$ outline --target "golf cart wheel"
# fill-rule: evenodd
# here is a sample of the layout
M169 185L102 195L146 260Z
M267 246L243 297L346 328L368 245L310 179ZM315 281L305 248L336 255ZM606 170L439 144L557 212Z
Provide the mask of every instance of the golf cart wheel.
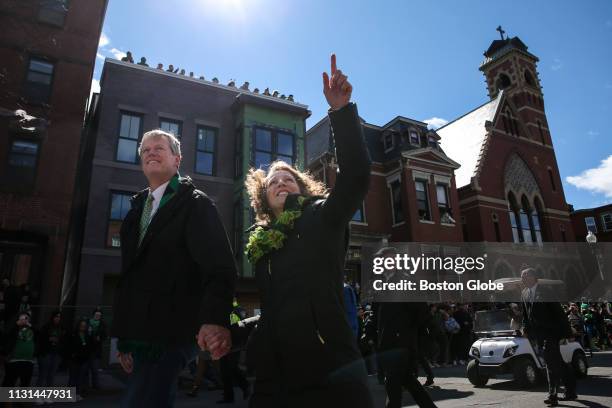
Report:
M467 376L469 380L474 386L478 387L482 387L486 385L490 377L479 374L479 365L478 360L473 359L468 363L467 368Z
M531 359L525 358L519 358L514 361L512 367L513 375L514 379L521 387L530 388L536 385L538 381L538 369L535 364Z
M585 354L577 349L573 355L571 364L574 370L576 377L583 378L587 376L588 372L588 362Z

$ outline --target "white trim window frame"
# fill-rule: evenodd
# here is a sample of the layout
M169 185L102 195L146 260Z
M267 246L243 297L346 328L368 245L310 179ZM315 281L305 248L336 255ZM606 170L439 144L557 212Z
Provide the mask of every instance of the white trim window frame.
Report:
M598 231L597 228L595 217L591 216L590 217L586 217L584 218L585 224L587 231L590 231L594 233L595 234L597 234Z
M604 231L612 231L612 213L605 213L601 215L602 225Z

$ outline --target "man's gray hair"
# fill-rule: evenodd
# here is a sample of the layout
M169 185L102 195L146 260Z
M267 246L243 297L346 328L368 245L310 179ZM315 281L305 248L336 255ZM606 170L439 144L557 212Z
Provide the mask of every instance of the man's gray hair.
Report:
M143 136L141 142L138 148L138 155L141 156L142 145L146 139L151 138L164 137L168 142L173 155L177 156L181 156L181 144L177 137L172 134L161 129L157 129L146 132Z
M528 267L523 267L523 269L521 271L521 276L526 275L524 276L529 276L533 277L537 279L538 278L536 270L534 268L530 267L526 266Z

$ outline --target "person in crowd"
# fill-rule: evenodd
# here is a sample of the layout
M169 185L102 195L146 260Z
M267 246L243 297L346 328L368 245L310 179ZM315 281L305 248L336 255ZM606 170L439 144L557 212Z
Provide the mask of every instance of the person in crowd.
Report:
M586 347L584 343L584 320L578 309L577 304L571 304L568 310L568 320L573 331L575 339L580 343L583 348ZM592 356L592 350L591 353Z
M19 380L19 387L30 387L34 365L36 338L35 332L30 323L30 315L26 313L19 313L17 319L8 330L7 334L3 337L0 352L0 354L6 362L5 367L5 376L1 387L14 387Z
M89 333L92 344L92 351L91 360L88 365L89 374L91 381L91 385L93 389L100 389L99 376L99 372L101 368L101 364L103 348L103 345L107 337L107 331L106 324L103 319L102 311L99 307L93 310L92 317L88 320Z
M61 311L57 310L52 313L49 321L43 326L39 332L37 344L38 364L38 376L37 387L51 387L55 386L55 376L62 360L62 356L65 351L65 345L67 334L66 330L62 324L61 315Z
M199 347L210 350L213 359L218 360L232 348L228 317L232 309L232 298L235 288L236 266L227 235L214 203L206 194L196 188L189 177L180 177L178 171L182 159L179 140L173 135L158 129L147 132L143 135L138 151L142 169L149 187L135 195L120 230L122 266L119 284L115 293L111 335L118 338L118 359L125 372L129 374L128 385L123 398L122 407L145 406L149 408L173 406L180 372L197 355L196 336Z
M430 396L420 383L415 375L417 371L418 343L419 330L426 324L427 316L427 307L426 303L406 302L389 302L376 302L376 309L378 328L378 352L380 356L379 360L385 376L385 388L387 396L386 408L401 408L403 386L409 391L419 407L436 407ZM375 256L394 258L398 252L394 247L384 247L377 252ZM388 280L394 273L390 273L383 277ZM387 272L392 272L389 268Z
M346 312L346 316L352 331L356 339L358 339L359 331L358 319L357 314L357 297L355 291L352 286L348 284L346 277L343 286L343 292L344 304Z
M330 107L329 116L335 142L339 171L332 192L325 198L325 186L308 175L281 161L272 163L267 171L251 169L247 178L246 185L258 223L252 227L246 253L254 268L260 293L262 313L256 334L252 342L256 379L254 392L250 402L251 408L298 407L329 407L348 406L356 408L373 407L373 401L367 382L367 374L353 333L347 321L343 298L343 269L348 240L348 224L367 193L370 174L369 158L356 106L350 102L352 87L347 78L336 66L336 57L331 55L331 77L323 73L323 92Z
M147 64L146 57L141 57L140 61L136 64L148 67L149 65Z
M418 329L418 347L417 360L418 364L423 370L426 376L426 380L423 386L432 386L434 383L434 374L430 363L427 357L428 355L430 339L432 338L430 331L432 317L429 312L429 308L426 303L422 303L421 310L417 311L424 316L421 324Z
M546 292L546 288L538 286L538 280L535 269L528 267L521 271L521 277L524 289L521 295L523 306L523 332L541 348L542 346L548 380L548 398L543 402L550 406L558 406L559 402L558 394L561 378L565 386L565 394L560 400L569 401L577 399L576 384L572 368L563 361L560 350L560 339L572 338L572 332L567 317L564 313L560 303L556 302L547 302L543 300L552 298L551 294Z
M460 365L465 365L467 362L468 351L472 343L473 329L473 320L471 315L467 308L467 304L458 304L454 313L453 316L460 328L458 332L454 336L456 344L455 347L456 357Z
M134 62L133 57L131 51L127 51L127 52L125 56L121 58L121 61L133 63Z
M89 333L88 319L80 319L77 323L69 339L68 349L69 363L69 379L68 383L70 387L76 387L77 400L82 399L87 387L87 374L89 369L89 365L94 349L93 340Z
M440 310L444 321L444 325L446 333L448 340L448 348L450 357L449 359L452 363L455 367L458 363L458 343L455 336L459 333L460 327L458 323L454 318L447 310Z
M216 368L209 351L205 350L200 350L195 362L195 372L192 387L186 395L190 397L196 397L205 379L212 383L208 389L223 389L223 387Z
M443 313L446 314L444 310L438 308L437 304L431 304L430 307L431 319L429 329L434 350L432 354L432 367L445 367L448 362L448 337L446 332L445 321Z
M221 404L234 404L234 384L236 384L241 388L243 395L243 399L248 399L250 392L250 385L244 373L239 367L240 353L246 341L245 332L245 328L239 325L240 321L246 317L243 309L239 305L236 299L234 299L234 308L230 316L230 331L232 335L232 340L233 350L220 359L220 370L223 383L223 399L217 402Z

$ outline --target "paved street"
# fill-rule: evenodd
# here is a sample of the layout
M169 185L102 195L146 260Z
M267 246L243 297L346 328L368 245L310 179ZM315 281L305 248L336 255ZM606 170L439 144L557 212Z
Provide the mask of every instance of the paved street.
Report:
M509 377L494 379L484 388L474 388L465 377L465 367L435 368L435 386L429 389L439 408L478 407L496 407L519 408L544 407L543 401L546 395L546 389L544 383L532 390L523 390L516 387ZM574 407L607 408L612 407L612 351L595 353L594 357L589 359L590 368L588 379L579 380L577 390L580 397L578 401L561 403L560 407ZM123 383L117 376L106 373L102 378L106 389L76 404L53 404L55 406L99 408L117 406ZM204 391L196 399L185 396L186 388L179 391L175 407L209 407L218 406L214 403L221 398L221 391ZM375 377L371 377L371 383L374 390L377 406L384 407L385 395L383 387L377 383ZM404 407L415 407L408 393L404 393ZM246 408L248 404L243 401L238 401L233 405L224 405L242 408ZM236 395L240 396L241 392L236 388Z

